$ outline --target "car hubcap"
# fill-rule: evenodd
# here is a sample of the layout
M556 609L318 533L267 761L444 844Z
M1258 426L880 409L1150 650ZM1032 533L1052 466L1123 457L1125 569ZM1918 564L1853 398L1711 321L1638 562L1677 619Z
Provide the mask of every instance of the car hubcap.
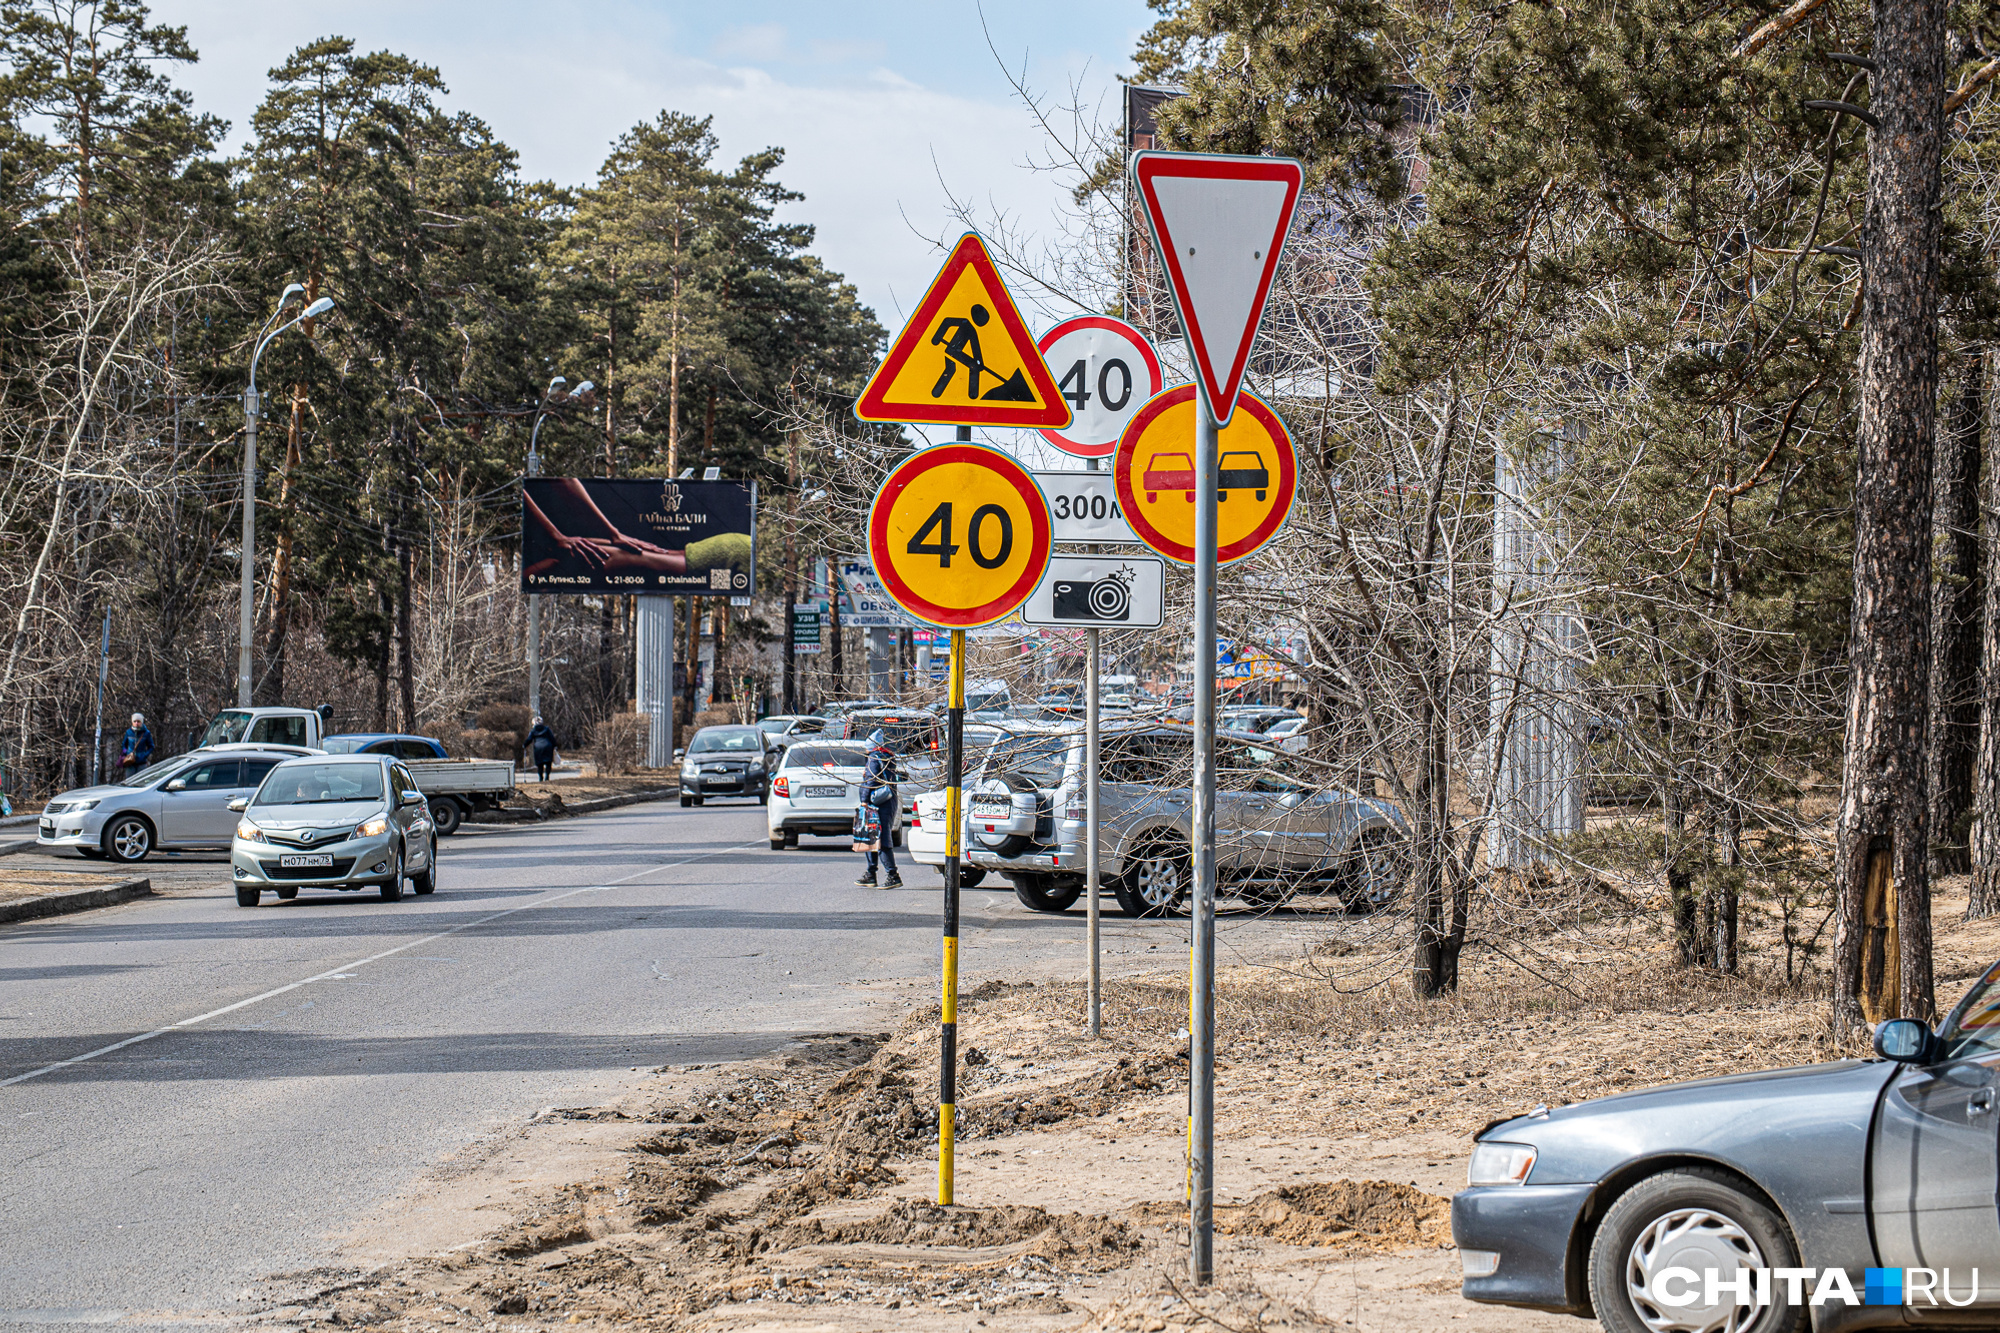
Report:
M1403 871L1401 859L1393 847L1381 842L1373 842L1364 847L1360 886L1364 902L1371 908L1380 908L1393 901L1399 889Z
M1766 1264L1756 1243L1738 1223L1723 1214L1700 1208L1683 1208L1666 1213L1649 1224L1632 1245L1626 1264L1627 1292L1635 1313L1648 1329L1661 1333L1739 1333L1750 1326L1768 1307L1735 1304L1733 1292L1719 1292L1716 1303L1705 1302L1705 1272L1713 1269L1722 1282L1733 1280L1739 1268L1762 1268ZM1692 1295L1691 1304L1668 1306L1656 1299L1651 1285L1656 1274L1670 1267L1691 1270L1696 1277L1669 1287Z
M150 837L144 825L133 820L119 826L113 836L113 846L122 859L136 859L146 853L150 844Z
M1148 907L1161 908L1172 906L1180 897L1181 885L1180 868L1171 856L1155 855L1142 863L1138 879L1139 896Z

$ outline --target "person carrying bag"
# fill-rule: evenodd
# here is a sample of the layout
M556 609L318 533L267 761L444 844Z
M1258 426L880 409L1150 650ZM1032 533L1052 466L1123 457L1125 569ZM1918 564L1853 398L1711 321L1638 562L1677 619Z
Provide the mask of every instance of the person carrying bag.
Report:
M857 820L857 845L866 847L866 872L856 883L863 887L877 887L878 862L887 875L880 887L890 889L902 886L893 851L893 832L897 797L895 756L889 748L885 733L877 728L867 739L869 749L863 772L860 795L862 810ZM861 840L871 816L876 828L871 848Z

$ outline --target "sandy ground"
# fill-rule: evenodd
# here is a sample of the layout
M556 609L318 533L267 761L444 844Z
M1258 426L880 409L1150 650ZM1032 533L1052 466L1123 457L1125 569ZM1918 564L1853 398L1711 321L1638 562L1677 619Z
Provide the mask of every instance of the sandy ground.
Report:
M1580 1327L1568 1318L1463 1302L1446 1214L1475 1131L1493 1118L1660 1082L1829 1058L1823 995L1775 980L1770 942L1749 941L1750 975L1729 979L1667 967L1663 941L1626 921L1610 950L1603 932L1469 954L1456 998L1418 1003L1394 972L1382 924L1332 917L1314 927L1304 955L1245 960L1223 971L1219 996L1217 1283L1199 1292L1186 1280L1184 974L1158 967L1106 983L1103 1038L1085 1037L1082 987L1044 976L982 982L963 999L955 1207L936 1206L937 1007L909 1003L895 1031L822 1035L759 1063L666 1068L476 1144L347 1237L339 1265L273 1280L271 1326L363 1325L410 1333L449 1328L535 1333L574 1326L746 1331L1195 1329L1554 1330ZM2000 950L2000 921L1962 926L1947 883L1937 903L1939 1002L1948 1005Z

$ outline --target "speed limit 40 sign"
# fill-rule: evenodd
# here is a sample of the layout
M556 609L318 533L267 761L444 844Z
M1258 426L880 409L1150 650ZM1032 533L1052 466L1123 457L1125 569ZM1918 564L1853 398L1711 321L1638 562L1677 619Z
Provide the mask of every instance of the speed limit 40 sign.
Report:
M1019 607L1044 576L1053 543L1049 506L1033 475L1006 453L983 445L959 442L929 448L911 457L889 475L871 506L868 528L871 559L884 588L898 605L921 622L948 628L972 628L997 622Z
M1164 379L1158 357L1142 333L1125 322L1103 315L1083 315L1061 322L1044 334L1036 344L1074 415L1069 426L1039 432L1052 444L1071 455L1090 458L1111 456L1126 425L1160 389Z

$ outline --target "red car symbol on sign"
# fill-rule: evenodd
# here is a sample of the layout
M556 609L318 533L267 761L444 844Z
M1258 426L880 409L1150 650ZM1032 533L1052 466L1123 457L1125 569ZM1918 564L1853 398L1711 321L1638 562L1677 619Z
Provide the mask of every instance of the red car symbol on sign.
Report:
M1184 491L1186 500L1192 503L1196 484L1193 462L1189 454L1163 453L1153 456L1143 474L1148 503L1156 502L1158 491Z

